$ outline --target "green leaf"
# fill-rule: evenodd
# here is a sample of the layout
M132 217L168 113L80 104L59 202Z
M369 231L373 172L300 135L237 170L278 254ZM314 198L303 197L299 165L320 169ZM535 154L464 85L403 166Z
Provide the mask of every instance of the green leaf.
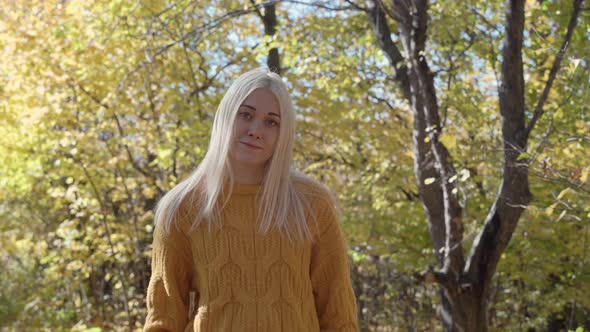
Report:
M522 152L522 154L521 152L517 158L517 162L518 161L525 159L531 158L531 155L527 152Z

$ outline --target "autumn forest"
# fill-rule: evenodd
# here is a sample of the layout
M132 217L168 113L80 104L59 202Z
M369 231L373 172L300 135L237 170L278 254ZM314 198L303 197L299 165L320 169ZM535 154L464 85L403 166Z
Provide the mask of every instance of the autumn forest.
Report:
M221 0L89 1L1 0L0 23L0 331L140 331L146 315L145 296L150 273L154 207L160 197L194 170L206 152L214 113L230 83L243 72L263 65L283 76L290 89L298 117L295 159L296 168L329 185L339 198L361 331L590 331L590 157L590 3L582 0L431 1L421 0Z

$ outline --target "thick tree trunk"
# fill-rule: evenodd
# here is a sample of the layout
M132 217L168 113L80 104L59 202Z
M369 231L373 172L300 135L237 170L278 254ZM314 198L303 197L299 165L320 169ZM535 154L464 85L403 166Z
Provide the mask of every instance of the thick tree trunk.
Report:
M275 4L270 5L265 5L266 14L265 17L265 34L270 36L274 36L276 32L277 20L276 15ZM267 62L268 67L275 72L280 75L281 73L280 61L279 52L278 48L274 47L269 50Z
M455 174L455 170L447 161L449 153L437 139L441 129L433 78L423 54L426 34L426 1L415 1L409 6L405 3L394 3L393 10L388 14L395 17L400 27L404 56L391 40L384 7L378 2L369 2L368 15L379 45L388 57L404 96L410 104L414 120L413 136L414 150L414 169L420 195L427 217L438 270L447 270L456 280L461 273L464 263L463 249L461 243L462 233L461 208L456 195L453 191L455 185L447 180ZM454 290L449 292L448 288L441 284L439 292L441 297L441 315L445 331L451 331L456 323L457 313L452 311L458 308L456 304L465 301L462 297L455 296L458 292ZM434 184L428 182L434 180Z
M254 0L251 0L251 2L254 6L258 15L261 19L264 25L265 36L274 36L276 32L277 22L275 2L270 3L264 5L264 13L260 11ZM279 52L278 48L274 47L269 50L267 61L267 65L269 69L276 73L280 75L281 74L280 59Z

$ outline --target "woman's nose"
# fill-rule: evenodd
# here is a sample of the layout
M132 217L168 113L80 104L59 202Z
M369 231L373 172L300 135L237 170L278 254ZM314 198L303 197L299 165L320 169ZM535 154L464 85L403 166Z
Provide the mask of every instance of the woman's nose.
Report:
M260 139L261 137L260 130L256 124L253 124L249 127L248 132L248 136L253 137L257 139Z

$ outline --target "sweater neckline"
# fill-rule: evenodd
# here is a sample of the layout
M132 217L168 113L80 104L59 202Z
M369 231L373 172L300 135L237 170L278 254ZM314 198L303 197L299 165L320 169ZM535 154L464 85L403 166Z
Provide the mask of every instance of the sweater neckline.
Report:
M249 195L258 193L261 187L261 183L255 184L240 184L234 183L233 185L232 194L243 195Z

